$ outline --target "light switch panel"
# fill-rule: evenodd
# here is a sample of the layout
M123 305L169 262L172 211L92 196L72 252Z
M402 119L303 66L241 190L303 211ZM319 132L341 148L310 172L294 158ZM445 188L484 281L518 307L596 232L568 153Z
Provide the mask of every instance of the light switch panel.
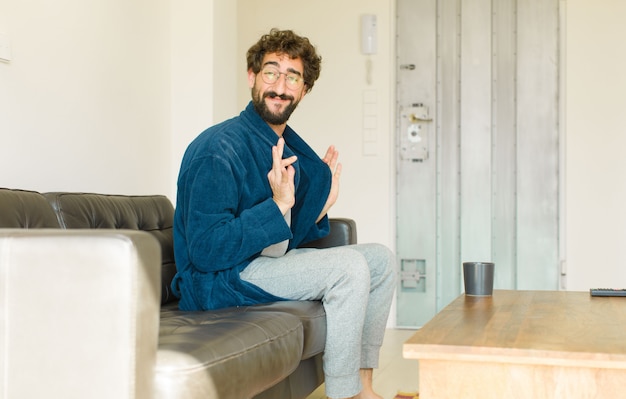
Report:
M363 151L363 155L370 156L378 154L378 114L377 91L373 89L363 90L362 98L363 100L363 116L362 129Z

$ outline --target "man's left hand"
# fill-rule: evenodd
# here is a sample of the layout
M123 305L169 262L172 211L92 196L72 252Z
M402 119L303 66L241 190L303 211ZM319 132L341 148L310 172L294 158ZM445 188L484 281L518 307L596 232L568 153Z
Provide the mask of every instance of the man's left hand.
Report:
M317 222L319 222L327 213L330 208L334 205L337 200L339 193L339 181L341 173L342 167L341 163L338 162L338 158L339 154L335 147L332 144L328 149L325 155L322 159L329 167L332 175L331 187L329 195L322 211L318 217Z

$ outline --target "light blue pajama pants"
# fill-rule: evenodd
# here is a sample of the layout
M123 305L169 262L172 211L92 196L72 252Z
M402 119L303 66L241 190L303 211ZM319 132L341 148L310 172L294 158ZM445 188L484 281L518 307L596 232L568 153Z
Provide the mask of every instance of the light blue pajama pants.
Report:
M295 249L278 258L258 257L240 273L241 278L277 296L294 300L321 300L325 309L327 322L326 346L323 361L327 396L334 398L352 397L361 391L359 368L377 368L381 346L395 286L394 255L387 247L377 244L359 244L325 249Z

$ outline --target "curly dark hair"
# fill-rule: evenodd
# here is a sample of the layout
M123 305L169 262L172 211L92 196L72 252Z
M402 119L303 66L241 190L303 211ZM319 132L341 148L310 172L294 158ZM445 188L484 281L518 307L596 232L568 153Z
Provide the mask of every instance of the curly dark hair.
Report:
M270 53L284 54L288 56L292 59L301 58L304 68L303 75L307 93L311 90L321 71L321 56L317 55L315 47L310 42L308 38L299 36L290 30L280 30L274 27L269 33L262 36L259 41L250 48L247 53L247 69L252 70L255 74L260 72L264 55Z

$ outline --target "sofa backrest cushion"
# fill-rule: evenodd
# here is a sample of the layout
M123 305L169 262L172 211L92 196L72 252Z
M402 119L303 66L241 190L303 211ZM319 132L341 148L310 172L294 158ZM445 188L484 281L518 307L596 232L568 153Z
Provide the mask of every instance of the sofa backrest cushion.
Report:
M0 188L0 227L5 228L59 228L58 222L55 214L43 195L39 192L4 188Z
M176 272L173 249L173 226L174 208L167 197L160 195L138 196L115 195L63 192L44 193L44 195L56 213L59 227L69 229L128 229L145 231L153 235L160 244L162 252L162 294L161 303L165 304L177 300L172 294L170 284Z

